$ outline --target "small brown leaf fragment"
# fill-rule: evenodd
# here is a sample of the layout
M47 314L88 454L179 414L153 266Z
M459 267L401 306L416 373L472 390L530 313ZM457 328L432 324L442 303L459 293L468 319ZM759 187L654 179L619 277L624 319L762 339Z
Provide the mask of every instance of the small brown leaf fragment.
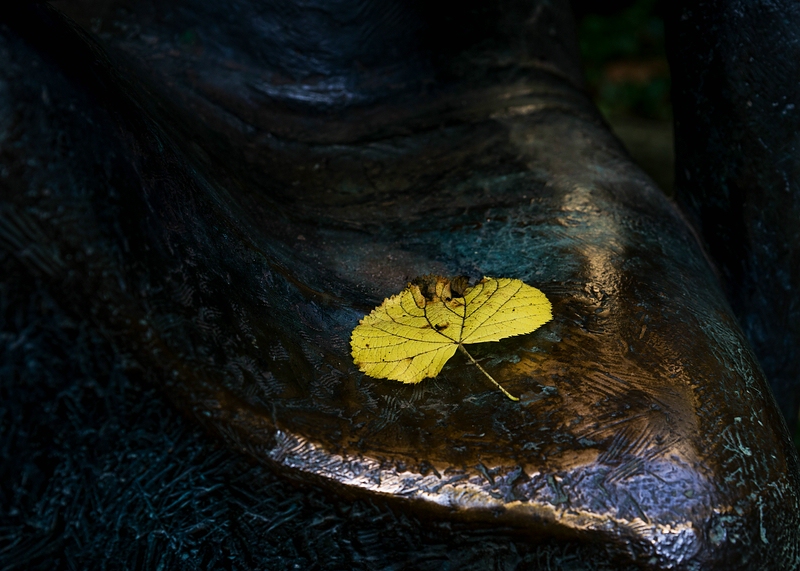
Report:
M443 279L438 276L432 275L424 275L413 279L410 283L410 285L416 286L423 297L429 301L433 301L437 296L437 284L438 280Z
M466 291L469 286L469 277L461 275L452 279L450 283L450 287L452 294L453 298L463 298Z

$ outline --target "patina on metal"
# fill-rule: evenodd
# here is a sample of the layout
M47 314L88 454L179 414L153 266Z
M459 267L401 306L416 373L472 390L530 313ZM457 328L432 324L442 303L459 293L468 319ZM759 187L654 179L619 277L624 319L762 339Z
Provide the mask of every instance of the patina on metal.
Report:
M583 93L566 7L545 2L492 8L395 6L382 18L356 2L281 9L242 2L164 6L142 1L65 6L85 30L45 6L6 8L2 53L4 136L13 152L4 156L3 248L31 275L148 370L158 371L169 398L223 438L286 477L316 483L340 494L389 500L401 513L506 529L510 541L594 546L585 564L650 569L784 569L798 566L798 458L774 400L694 235L674 206L630 160ZM347 341L359 318L414 277L424 274L516 277L543 290L552 302L554 319L533 334L476 347L473 353L521 402L516 404L486 385L479 371L457 354L437 378L410 387L366 377L353 364ZM465 32L444 43L439 32L447 24ZM97 18L115 21L87 36Z

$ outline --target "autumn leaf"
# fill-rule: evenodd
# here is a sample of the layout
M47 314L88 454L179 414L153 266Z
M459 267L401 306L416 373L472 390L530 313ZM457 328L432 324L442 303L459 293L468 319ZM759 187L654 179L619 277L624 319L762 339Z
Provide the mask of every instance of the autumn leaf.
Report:
M362 320L352 333L351 345L354 361L361 371L372 377L389 379L407 383L417 383L425 378L437 376L447 361L460 349L510 399L518 400L497 383L464 348L464 344L498 341L508 337L532 332L552 318L551 303L541 291L516 279L486 277L472 287L464 276L451 279L438 276L423 276L414 280L399 294L387 299Z

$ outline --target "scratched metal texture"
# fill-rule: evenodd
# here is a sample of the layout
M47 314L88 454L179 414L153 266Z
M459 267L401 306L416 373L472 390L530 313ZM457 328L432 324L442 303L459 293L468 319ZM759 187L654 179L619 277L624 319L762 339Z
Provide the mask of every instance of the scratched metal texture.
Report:
M799 4L785 1L739 0L732 2L674 2L669 20L675 109L681 120L676 123L676 199L690 216L719 269L728 299L756 354L791 429L796 429L800 402L800 353L798 347L800 315L796 292L800 282L799 185L798 176L800 149L800 92L797 81L800 71ZM710 33L695 33L702 28Z
M434 87L406 86L388 94L344 82L364 99L304 100L297 84L251 100L254 76L285 86L246 58L229 57L243 49L211 22L180 45L187 13L139 2L92 38L45 6L14 8L4 14L0 96L4 192L0 224L6 274L32 283L32 300L44 295L138 368L177 406L209 430L284 478L312 484L325 501L387 502L387 512L456 531L449 541L480 551L480 532L525 546L521 568L782 569L798 567L798 469L796 452L762 374L687 224L651 181L633 165L579 89L579 79L550 50L555 62L533 57L509 64L498 55L475 80L471 72L488 54L467 50L446 65L428 58ZM351 362L348 337L361 316L417 275L431 273L515 277L543 290L553 302L554 320L533 334L475 347L472 354L522 402L510 402L457 355L437 378L412 386L367 378ZM559 11L542 2L522 22L559 21ZM259 493L258 478L230 488ZM547 567L534 560L564 552ZM340 88L314 83L327 97ZM272 479L266 496L285 485Z

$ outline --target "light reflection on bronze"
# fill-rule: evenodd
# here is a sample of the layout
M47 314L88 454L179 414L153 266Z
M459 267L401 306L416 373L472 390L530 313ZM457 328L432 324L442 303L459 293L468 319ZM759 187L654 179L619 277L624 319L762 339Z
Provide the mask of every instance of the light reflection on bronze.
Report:
M337 493L392 499L396 509L489 525L504 525L527 540L593 542L624 563L651 569L686 568L727 569L727 562L759 557L778 569L781 545L796 545L800 514L796 456L757 364L747 348L697 244L674 207L630 161L566 71L559 74L529 64L519 76L493 71L509 87L468 83L427 91L415 88L348 111L303 113L277 103L244 97L249 76L187 51L174 56L205 70L200 83L173 82L174 61L149 57L151 46L115 33L97 39L111 52L107 60L46 8L41 9L76 47L75 56L59 65L93 70L85 88L98 102L81 109L94 118L92 135L110 143L126 165L118 211L97 222L93 197L79 195L63 221L61 251L88 262L56 271L57 293L116 341L143 368L162 373L164 389L176 403L228 442L290 478L322 484ZM456 357L437 378L410 387L365 378L352 363L347 340L360 315L414 276L427 273L512 276L542 289L553 303L554 320L533 334L476 347L473 357L493 366L502 384L523 399L516 405L484 384L480 373ZM178 26L159 12L132 12L122 14L140 26ZM34 199L21 192L19 204L58 212L66 198ZM105 169L88 153L77 157L101 177ZM25 151L55 156L44 137ZM253 120L249 130L231 117L232 110ZM96 238L103 246L84 256L84 244ZM275 90L299 105L296 89ZM341 92L334 81L319 104ZM84 233L100 223L103 240ZM122 79L114 71L121 61L128 74Z

